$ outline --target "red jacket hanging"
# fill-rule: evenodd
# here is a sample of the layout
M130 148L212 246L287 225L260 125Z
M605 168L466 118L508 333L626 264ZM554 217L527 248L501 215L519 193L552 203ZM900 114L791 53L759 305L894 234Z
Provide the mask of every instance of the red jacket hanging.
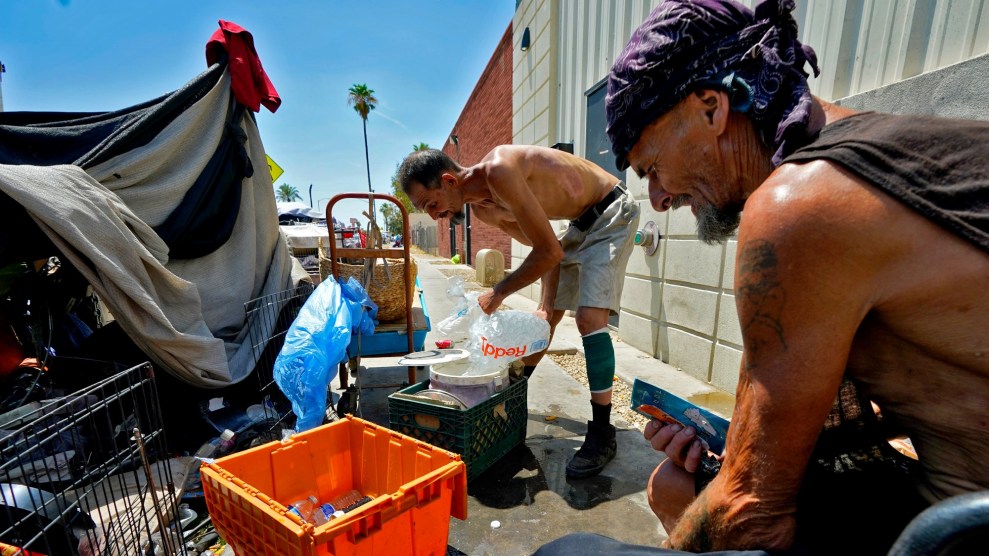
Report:
M220 29L214 32L206 46L207 65L212 65L226 52L229 57L229 70L231 78L231 86L237 101L253 111L258 112L262 103L273 114L281 104L281 99L263 68L254 46L252 35L237 24L219 19Z

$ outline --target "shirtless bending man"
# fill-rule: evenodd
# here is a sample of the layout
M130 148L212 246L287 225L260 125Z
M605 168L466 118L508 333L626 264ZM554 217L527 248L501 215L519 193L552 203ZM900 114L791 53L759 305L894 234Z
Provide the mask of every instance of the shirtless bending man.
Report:
M688 205L697 217L702 240L724 242L739 223L734 289L744 345L736 401L719 473L701 473L703 450L692 429L651 421L643 432L654 448L668 455L655 471L648 488L650 503L666 528L672 548L697 552L728 549L792 550L836 554L884 554L910 518L931 503L966 492L989 489L989 151L989 122L855 112L811 96L803 66L817 67L813 51L799 43L790 0L762 1L753 12L730 0L666 0L638 28L610 71L607 100L608 130L619 164L648 179L651 205L659 211ZM883 427L891 426L910 437L919 460L896 461L876 451L860 459L837 460L839 469L823 470L821 454L838 392L847 381L881 409ZM808 517L829 504L836 511ZM870 458L888 463L870 469Z
M455 224L464 221L463 205L470 203L473 212L481 221L505 231L514 239L533 248L519 267L477 300L485 313L492 314L509 295L541 278L541 298L539 310L544 312L553 332L567 310L576 309L576 323L583 340L591 397L592 416L583 444L567 465L567 477L582 478L597 475L616 454L615 429L610 421L612 383L615 367L614 351L607 325L609 316L618 311L626 263L631 252L639 209L620 181L594 163L559 150L537 146L505 145L494 148L477 164L463 168L438 149L415 151L404 160L399 170L399 183L415 207L426 212L434 219L449 217ZM572 223L560 239L555 235L549 220L568 220ZM529 377L545 350L523 360Z

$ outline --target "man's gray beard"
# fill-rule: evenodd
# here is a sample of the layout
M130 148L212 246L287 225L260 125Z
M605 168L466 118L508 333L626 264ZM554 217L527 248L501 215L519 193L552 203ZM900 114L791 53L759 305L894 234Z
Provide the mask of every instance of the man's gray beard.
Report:
M450 220L453 225L458 225L462 224L465 220L466 216L465 212L462 210L460 210L450 215Z
M734 206L722 208L711 205L704 205L698 209L697 220L697 232L700 240L706 244L713 245L726 242L735 233L739 226L741 214L740 208Z
M708 245L712 245L725 242L734 234L740 224L741 207L734 205L723 208L708 204L703 204L697 211L697 231L699 239ZM690 195L680 195L674 197L671 202L671 208L675 209L689 204Z

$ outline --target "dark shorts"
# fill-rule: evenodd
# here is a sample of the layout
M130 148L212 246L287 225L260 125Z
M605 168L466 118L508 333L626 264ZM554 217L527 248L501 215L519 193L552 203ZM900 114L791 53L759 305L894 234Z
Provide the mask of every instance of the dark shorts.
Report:
M842 456L839 464L829 458L817 459L810 464L798 500L798 549L794 554L886 554L898 536L912 519L929 505L919 494L912 476L916 462L890 449L890 453L877 453L875 458L854 462L850 467L847 453ZM695 489L698 494L715 477L720 468L720 463L712 457L702 462L695 476Z
M896 451L880 434L879 426L871 412L861 410L869 402L859 401L854 385L847 380L842 386L808 466L798 499L797 528L797 554L885 554L909 522L930 504L918 493L915 477L920 468L918 462ZM698 494L720 471L720 464L709 457L695 475L695 487Z
M798 541L806 554L835 554L839 553L886 554L898 536L912 519L929 505L919 494L913 477L917 462L889 448L880 450L877 458L861 464L835 466L834 461L815 460L808 471L798 501Z

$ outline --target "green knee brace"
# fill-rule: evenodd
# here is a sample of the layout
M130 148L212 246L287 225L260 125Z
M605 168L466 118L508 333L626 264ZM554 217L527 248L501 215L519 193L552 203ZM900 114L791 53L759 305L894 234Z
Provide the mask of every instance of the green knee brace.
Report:
M587 373L589 384L589 388L592 393L605 392L611 389L615 372L615 357L613 344L609 333L596 333L582 337L582 340L587 367Z

